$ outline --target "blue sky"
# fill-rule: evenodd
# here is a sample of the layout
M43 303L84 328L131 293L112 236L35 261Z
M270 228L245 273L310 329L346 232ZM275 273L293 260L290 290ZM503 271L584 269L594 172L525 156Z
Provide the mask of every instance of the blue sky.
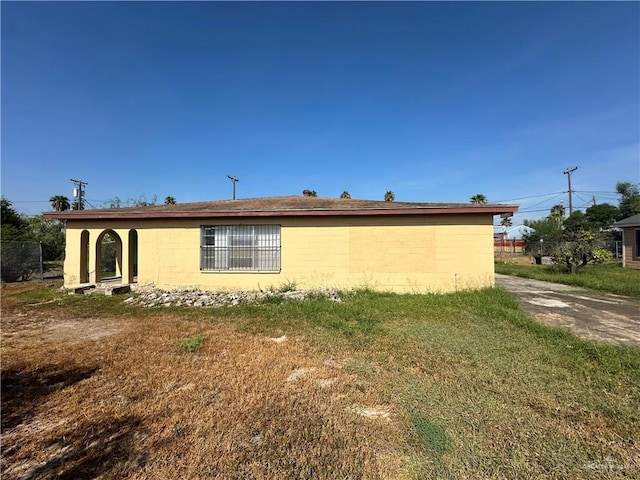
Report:
M322 3L114 2L2 2L2 193L25 215L48 210L50 195L72 195L71 177L88 181L86 199L97 208L113 197L174 196L180 202L230 199L232 188L227 175L238 176L237 197L298 195L307 187L322 196L338 196L346 188L354 198L379 199L390 189L400 201L466 202L475 193L484 193L490 200L519 203L522 211L515 220L541 217L556 203L568 204L566 167L579 167L572 177L575 207L587 206L591 201L616 203L615 182L640 183L640 3L548 2L521 3L343 2Z

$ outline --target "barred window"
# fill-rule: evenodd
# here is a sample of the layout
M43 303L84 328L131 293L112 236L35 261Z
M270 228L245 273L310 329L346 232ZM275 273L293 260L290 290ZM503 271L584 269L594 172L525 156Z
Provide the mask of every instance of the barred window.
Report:
M280 271L280 225L216 225L214 226L201 226L201 251L200 270L205 271Z

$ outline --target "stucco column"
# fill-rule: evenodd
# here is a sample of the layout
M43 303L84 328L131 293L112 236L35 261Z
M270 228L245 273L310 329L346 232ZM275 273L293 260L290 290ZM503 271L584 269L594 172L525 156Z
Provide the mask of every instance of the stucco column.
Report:
M81 245L81 231L67 228L65 236L66 243L65 248L65 256L63 265L64 277L64 286L81 284L82 253L82 249L77 247Z
M99 248L98 239L100 232L98 231L90 231L88 248L89 250L89 283L96 283L100 281L100 268L99 264L101 263L101 249Z
M127 284L131 283L131 272L132 274L130 257L131 257L130 247L129 230L124 230L118 229L116 232L121 240L121 255L116 257L120 259L121 283L123 284Z

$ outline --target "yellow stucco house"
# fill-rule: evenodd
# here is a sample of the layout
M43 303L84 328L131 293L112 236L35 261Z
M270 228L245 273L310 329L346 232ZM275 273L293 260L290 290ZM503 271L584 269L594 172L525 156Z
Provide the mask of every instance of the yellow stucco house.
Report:
M391 202L299 196L289 196L113 209L100 209L46 213L45 217L66 220L66 253L64 265L64 285L70 288L101 282L102 241L106 234L116 242L116 273L123 283L153 284L161 288L197 288L203 290L257 290L295 282L301 288L333 287L343 289L366 287L383 291L408 292L443 292L494 285L493 216L499 214L513 214L518 207L511 205Z

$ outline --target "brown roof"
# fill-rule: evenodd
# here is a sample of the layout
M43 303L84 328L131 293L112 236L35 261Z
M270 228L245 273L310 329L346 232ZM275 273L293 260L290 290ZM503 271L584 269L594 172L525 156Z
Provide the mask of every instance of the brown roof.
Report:
M307 216L400 215L456 213L512 214L517 211L518 206L491 204L479 205L467 203L438 203L392 202L321 197L289 196L285 197L270 197L165 205L158 205L142 207L110 208L45 213L44 217L69 220L92 219L151 218L224 217Z

